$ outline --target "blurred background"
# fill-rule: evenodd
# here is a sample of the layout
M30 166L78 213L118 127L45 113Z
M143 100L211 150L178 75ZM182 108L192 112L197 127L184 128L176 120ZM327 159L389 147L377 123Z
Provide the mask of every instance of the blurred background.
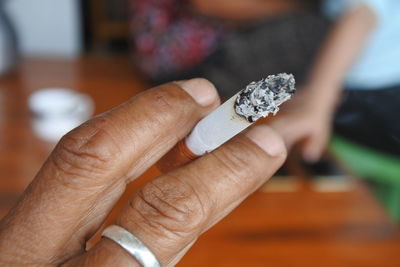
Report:
M59 138L68 131L96 114L106 111L154 85L169 81L201 76L211 80L219 90L223 99L230 97L249 82L273 73L286 72L294 73L301 88L307 84L317 54L335 24L331 17L330 7L342 1L313 1L267 0L263 1L231 0L159 0L0 0L0 218L6 214L33 178ZM202 237L184 259L180 266L400 266L400 174L398 122L399 109L395 106L387 122L397 128L397 132L388 129L391 138L398 141L392 145L378 140L386 140L386 136L372 135L373 143L352 139L361 132L375 132L360 124L359 131L343 131L335 126L325 154L317 164L304 163L300 147L294 147L287 162L274 178L253 195L234 212ZM153 167L138 181L132 184L106 222L111 222L129 196L141 185L158 174ZM389 85L383 85L387 97L398 100L400 80ZM400 55L399 51L387 45L388 58ZM392 29L384 30L383 39L399 32ZM398 62L386 64L400 70ZM398 20L391 24L400 27ZM391 4L397 1L384 0Z

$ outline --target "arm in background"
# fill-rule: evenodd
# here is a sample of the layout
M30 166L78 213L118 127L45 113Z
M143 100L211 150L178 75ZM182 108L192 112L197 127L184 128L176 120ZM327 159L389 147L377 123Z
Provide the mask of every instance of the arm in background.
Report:
M274 127L284 138L286 143L289 148L297 143L302 142L302 155L307 161L314 162L319 159L329 139L331 128L331 123L334 112L341 93L342 86L347 72L351 67L365 45L376 24L377 18L374 12L366 5L362 4L357 7L346 12L337 22L329 34L321 48L310 74L309 78L304 87L288 106L287 113L283 112L282 116L272 123Z
M376 14L366 5L360 5L360 6L344 14L334 27L324 43L317 58L309 78L306 88L314 95L315 103L329 104L329 108L334 109L336 103L335 102L340 94L341 88L347 72L358 57L360 52L363 48L376 24Z

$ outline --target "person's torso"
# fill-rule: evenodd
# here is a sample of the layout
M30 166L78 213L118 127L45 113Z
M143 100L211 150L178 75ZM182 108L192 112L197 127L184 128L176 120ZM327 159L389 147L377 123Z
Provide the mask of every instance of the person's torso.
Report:
M400 0L326 0L325 11L330 15L336 16L340 11L334 9L346 8L346 4L358 2L363 2L372 6L377 16L377 24L375 28L368 39L367 43L360 54L357 60L353 65L346 77L346 82L345 86L348 88L356 88L371 89L384 88L400 84Z

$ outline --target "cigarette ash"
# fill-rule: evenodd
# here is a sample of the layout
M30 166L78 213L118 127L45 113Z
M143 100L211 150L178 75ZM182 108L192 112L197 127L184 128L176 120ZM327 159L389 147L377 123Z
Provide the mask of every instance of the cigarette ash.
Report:
M266 117L271 113L275 115L279 110L279 106L286 101L290 99L295 92L295 80L292 74L281 73L276 75L271 75L266 78L259 81L250 83L238 96L235 103L235 110L237 114L243 117L251 123L256 121L262 117Z

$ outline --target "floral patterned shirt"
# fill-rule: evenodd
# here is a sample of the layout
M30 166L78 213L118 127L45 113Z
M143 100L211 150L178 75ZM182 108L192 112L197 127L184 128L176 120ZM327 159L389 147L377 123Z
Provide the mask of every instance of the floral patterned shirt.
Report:
M195 11L186 0L130 0L131 12L131 30L135 48L134 57L137 64L142 71L151 78L155 79L172 74L178 74L191 69L202 61L215 50L222 32L222 24L198 14Z

